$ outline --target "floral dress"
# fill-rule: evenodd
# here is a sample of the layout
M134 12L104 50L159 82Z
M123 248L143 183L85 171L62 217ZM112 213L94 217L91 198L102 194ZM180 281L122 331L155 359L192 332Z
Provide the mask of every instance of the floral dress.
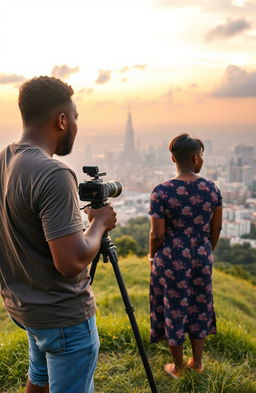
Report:
M167 181L155 187L151 195L149 214L157 218L165 218L166 230L163 244L155 253L151 271L150 290L150 298L151 342L156 342L163 339L167 340L170 346L179 346L185 341L185 333L189 333L191 339L204 339L207 335L216 333L216 324L212 292L212 267L213 259L210 238L210 224L214 208L222 204L222 198L219 190L213 182L200 177L193 181L186 181L175 179Z

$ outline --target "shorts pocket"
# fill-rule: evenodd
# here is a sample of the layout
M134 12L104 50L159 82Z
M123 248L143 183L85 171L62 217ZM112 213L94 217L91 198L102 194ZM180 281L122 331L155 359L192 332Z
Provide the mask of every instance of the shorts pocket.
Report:
M86 320L80 324L67 327L63 329L65 337L65 340L68 346L69 341L72 340L73 342L74 338L78 340L85 339L90 336L91 336L91 332L90 325L88 320Z
M43 352L54 353L59 353L65 351L65 338L63 329L59 328L51 329L38 329L26 328L28 334L33 336L39 349Z

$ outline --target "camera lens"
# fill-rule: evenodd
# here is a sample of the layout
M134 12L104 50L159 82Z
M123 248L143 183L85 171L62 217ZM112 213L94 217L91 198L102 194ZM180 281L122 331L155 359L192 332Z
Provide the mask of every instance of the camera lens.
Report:
M122 186L121 186L120 182L112 180L110 181L105 182L106 187L107 185L108 191L108 197L117 197L121 194L122 190Z

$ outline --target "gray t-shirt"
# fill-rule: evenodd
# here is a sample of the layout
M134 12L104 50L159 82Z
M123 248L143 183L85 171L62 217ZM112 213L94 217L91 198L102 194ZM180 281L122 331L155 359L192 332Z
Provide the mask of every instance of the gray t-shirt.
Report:
M26 326L39 329L65 327L80 323L95 314L95 299L91 288L89 284L90 278L86 267L77 277L71 279L63 277L55 268L48 244L50 240L83 230L84 226L80 214L77 190L77 181L74 172L64 164L54 159L39 147L15 143L6 147L0 154L0 287L6 309L12 317Z

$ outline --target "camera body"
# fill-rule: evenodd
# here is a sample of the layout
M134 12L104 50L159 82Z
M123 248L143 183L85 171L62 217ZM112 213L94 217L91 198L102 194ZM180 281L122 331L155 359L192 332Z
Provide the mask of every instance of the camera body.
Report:
M99 168L96 166L83 166L83 172L89 176L93 178L92 179L79 184L79 196L81 201L86 201L91 202L91 208L99 208L103 206L107 203L107 199L110 197L116 197L120 195L122 191L122 186L118 181L112 180L104 182L100 177L107 175L105 172L99 172Z

